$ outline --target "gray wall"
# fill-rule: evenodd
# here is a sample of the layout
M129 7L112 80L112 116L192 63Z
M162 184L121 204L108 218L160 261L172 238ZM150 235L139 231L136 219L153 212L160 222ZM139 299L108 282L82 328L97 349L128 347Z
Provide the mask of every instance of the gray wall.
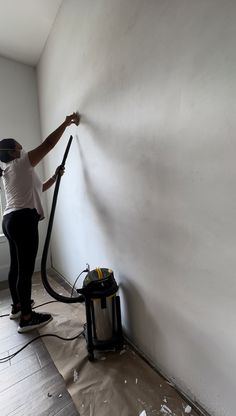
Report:
M232 0L99 0L95 1L65 0L60 11L38 67L38 77L43 137L63 120L66 113L79 109L83 114L81 127L69 130L47 160L48 172L60 161L70 133L75 136L61 187L52 241L53 266L72 283L88 261L92 267L101 266L113 268L121 289L123 323L129 337L151 360L183 390L213 415L231 416L235 414L235 383L236 265L236 163L235 71L236 67L236 3Z
M39 145L41 141L38 99L35 68L18 63L14 61L0 57L0 139L7 137L11 137L15 138L21 143L25 150L30 150ZM0 282L7 279L9 263L9 251L7 242L5 237L0 236ZM40 261L42 250L43 236L45 233L45 224L40 223L40 245L35 269L39 270ZM37 170L40 176L43 178L42 164Z

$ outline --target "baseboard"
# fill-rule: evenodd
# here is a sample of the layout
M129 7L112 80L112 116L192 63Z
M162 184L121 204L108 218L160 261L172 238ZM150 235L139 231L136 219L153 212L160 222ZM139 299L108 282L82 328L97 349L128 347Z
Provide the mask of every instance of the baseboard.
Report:
M70 292L71 292L72 286L70 282L62 275L55 269L53 267L49 267L47 273L52 277L63 287Z

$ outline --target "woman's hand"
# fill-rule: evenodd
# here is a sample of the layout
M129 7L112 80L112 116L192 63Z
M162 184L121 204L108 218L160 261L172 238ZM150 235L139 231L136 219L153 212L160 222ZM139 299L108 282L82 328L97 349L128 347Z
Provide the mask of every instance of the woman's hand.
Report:
M77 112L73 112L72 114L67 116L65 122L66 120L67 126L68 126L72 124L74 124L78 126L80 122L80 114Z
M45 182L43 184L42 190L43 192L47 191L56 181L59 174L61 176L63 175L65 171L65 167L64 167L61 165L59 165L56 169L54 175Z
M70 115L68 115L62 124L55 130L37 147L28 153L29 159L32 166L34 167L51 151L60 139L67 127L71 125L72 124L74 124L78 126L80 122L80 114L77 112L75 112Z
M61 165L59 165L56 169L56 170L52 178L56 180L56 179L58 175L62 176L65 172L65 167Z

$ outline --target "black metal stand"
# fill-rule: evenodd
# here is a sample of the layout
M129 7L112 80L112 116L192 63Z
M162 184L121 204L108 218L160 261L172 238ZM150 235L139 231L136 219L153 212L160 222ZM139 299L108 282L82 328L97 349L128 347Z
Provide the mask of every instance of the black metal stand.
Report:
M85 338L87 343L88 357L90 361L94 361L94 350L109 350L113 349L117 350L121 350L123 346L123 337L121 319L120 300L119 296L114 295L112 298L112 338L105 340L99 340L97 336L94 308L93 300L89 297L85 297L86 318L87 322L85 325Z

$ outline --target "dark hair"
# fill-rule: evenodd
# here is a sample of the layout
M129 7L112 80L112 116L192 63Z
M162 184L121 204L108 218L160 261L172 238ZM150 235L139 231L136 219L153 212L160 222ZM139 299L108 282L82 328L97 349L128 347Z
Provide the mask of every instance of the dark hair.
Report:
M0 161L7 163L13 160L14 159L9 153L9 151L14 150L15 150L16 146L16 142L15 140L11 138L7 138L0 141Z

